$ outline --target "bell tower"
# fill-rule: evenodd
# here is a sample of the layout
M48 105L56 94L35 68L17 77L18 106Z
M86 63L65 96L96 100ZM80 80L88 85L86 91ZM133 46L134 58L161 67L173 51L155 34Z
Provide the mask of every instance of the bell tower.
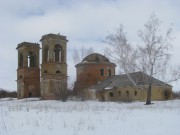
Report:
M39 44L26 42L21 42L23 43L18 44L17 48L16 48L18 52L18 60L17 79L17 94L18 98L38 97L40 96L40 78L39 59L39 51L40 49Z
M42 42L42 56L41 75L41 95L42 99L63 99L67 90L67 64L66 59L67 45L68 39L67 41L66 36L64 36L57 34L49 34L42 36L42 37L40 41Z

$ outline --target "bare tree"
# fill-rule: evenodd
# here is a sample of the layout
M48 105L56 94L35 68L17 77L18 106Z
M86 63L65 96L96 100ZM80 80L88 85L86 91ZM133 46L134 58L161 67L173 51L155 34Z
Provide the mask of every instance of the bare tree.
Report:
M139 69L146 73L151 77L149 80L148 88L147 93L147 97L146 104L151 104L151 96L152 82L152 78L153 76L162 75L166 74L167 68L170 61L170 57L171 55L169 52L169 51L172 46L172 41L171 43L172 38L171 33L172 35L172 28L169 28L165 34L165 35L162 34L160 28L161 22L154 14L150 16L149 20L145 23L144 28L144 30L139 30L139 36L142 42L138 47L139 60L137 65L141 65L141 67L139 66L137 66Z
M80 63L83 59L85 57L90 54L94 52L94 49L91 47L87 48L87 49L83 47L81 47L79 51L75 48L74 48L72 56L74 63L75 64Z
M129 76L129 73L133 72L137 69L136 68L135 64L136 66L137 53L136 51L130 43L128 43L128 41L126 37L126 32L124 32L124 29L122 23L118 29L117 28L114 34L109 34L106 38L105 42L110 46L105 49L106 56L108 56L113 61L118 64L120 71L121 72L126 73L133 84L136 86L136 84L133 79Z
M85 55L86 51L84 47L81 47L80 52L79 52L81 57L81 61L85 56L86 54Z
M135 48L132 47L128 42L126 38L126 34L123 30L122 24L115 34L111 34L106 37L106 42L111 46L108 49L109 53L112 57L118 64L121 70L126 73L135 86L137 86L135 81L129 76L129 73L133 71L141 71L146 74L150 76L148 80L148 86L146 104L151 104L151 93L153 77L162 76L166 74L169 72L170 58L171 58L170 49L172 46L172 30L171 26L163 35L161 32L160 25L161 27L161 21L153 14L145 24L143 30L139 30L138 35L140 38L142 42ZM176 79L170 79L174 81L178 79L179 79L179 71L177 75L176 73ZM173 72L177 73L177 70L173 70Z
M76 64L80 62L80 58L78 50L74 48L72 56L74 64Z
M91 54L94 53L94 49L92 47L88 47L90 48L86 49L86 56Z

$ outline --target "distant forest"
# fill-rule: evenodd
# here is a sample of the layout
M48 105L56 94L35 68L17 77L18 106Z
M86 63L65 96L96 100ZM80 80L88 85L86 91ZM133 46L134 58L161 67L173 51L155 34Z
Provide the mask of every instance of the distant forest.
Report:
M4 98L8 97L15 98L17 97L17 92L15 91L11 91L0 88L0 98Z

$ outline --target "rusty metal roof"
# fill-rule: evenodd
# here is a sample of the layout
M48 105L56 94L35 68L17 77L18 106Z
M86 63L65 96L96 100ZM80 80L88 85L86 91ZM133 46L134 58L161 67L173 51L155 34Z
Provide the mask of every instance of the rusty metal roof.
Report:
M99 82L96 84L90 87L89 88L89 89L102 90L106 90L106 88L121 87L130 86L134 86L134 85L127 75L128 74L123 74L121 75L114 75L100 82ZM130 73L129 75L138 87L139 86L147 85L149 84L149 80L152 79L152 85L157 86L167 86L172 87L172 86L155 78L151 77L148 75L142 72L132 72L134 73Z
M98 62L96 63L103 62L107 62L105 63L110 62L109 59L102 55L97 53L93 53L85 57L82 61L83 62Z

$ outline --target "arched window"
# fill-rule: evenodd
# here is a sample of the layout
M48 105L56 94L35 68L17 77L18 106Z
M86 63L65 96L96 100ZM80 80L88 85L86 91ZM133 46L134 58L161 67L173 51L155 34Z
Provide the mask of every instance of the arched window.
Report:
M58 44L56 44L54 50L54 60L57 62L63 62L63 54L62 47Z
M35 54L34 56L32 52L29 52L28 55L28 67L35 67Z
M49 48L47 46L44 50L44 62L48 62L49 60Z
M19 67L23 67L23 54L21 52L19 55Z

